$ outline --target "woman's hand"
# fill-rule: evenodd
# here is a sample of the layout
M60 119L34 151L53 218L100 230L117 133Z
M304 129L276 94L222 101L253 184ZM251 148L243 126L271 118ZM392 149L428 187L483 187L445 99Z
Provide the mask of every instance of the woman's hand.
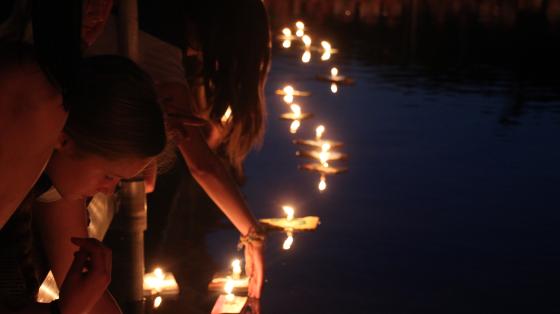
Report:
M260 299L262 289L264 273L264 259L263 255L264 243L263 241L252 241L244 245L245 251L245 270L246 274L249 278L248 295L251 298Z
M60 293L60 310L62 314L73 313L83 313L88 312L98 301L105 292L110 282L111 278L112 259L111 250L103 245L100 241L92 238L72 238L72 242L80 248L75 254L74 260L62 285Z

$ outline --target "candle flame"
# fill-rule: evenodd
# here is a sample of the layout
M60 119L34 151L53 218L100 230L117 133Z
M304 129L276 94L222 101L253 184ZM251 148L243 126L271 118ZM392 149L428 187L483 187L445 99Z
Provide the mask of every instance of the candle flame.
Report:
M291 47L291 40L285 39L287 40L283 40L282 44L283 48L287 48L286 49Z
M293 94L287 94L283 96L283 99L285 103L290 104L293 102L294 98Z
M309 63L311 59L311 54L309 50L306 50L303 54L301 58L302 62L305 63Z
M289 206L282 206L283 209L287 216L286 220L287 219L289 221L293 220L295 211L293 207Z
M323 125L319 125L316 129L315 131L316 133L316 139L319 140L321 139L323 134L325 131L325 127Z
M323 191L327 188L326 179L324 175L323 174L320 178L320 183L319 181L318 187L319 191Z
M292 94L294 93L294 89L293 86L289 85L287 85L283 88L283 92L286 94Z
M337 77L339 72L339 71L336 67L332 67L334 68L331 68L330 73L331 71L331 77Z
M288 232L287 235L287 237L283 244L283 249L285 250L289 250L291 247L294 241L293 236L291 232Z
M240 275L242 271L241 266L241 261L238 259L234 259L231 264L232 268L232 270L233 276L239 278Z
M158 279L163 280L165 276L162 269L158 267L154 269L154 274Z
M302 40L306 48L309 48L312 42L312 40L310 36L306 35L305 34L302 38Z
M321 151L319 155L319 159L321 163L322 164L326 167L328 167L327 161L329 160L330 154L328 151Z
M163 300L161 296L158 296L154 299L153 306L154 309L160 307L161 303L162 305L162 300Z
M321 56L321 60L324 61L326 61L330 59L331 57L331 52L329 51L325 51Z
M290 132L291 134L295 134L301 125L301 122L298 120L293 120L290 126Z
M331 144L329 143L324 143L324 145L323 143L321 147L322 151L323 152L328 152L331 148Z
M303 29L298 29L296 32L296 36L299 37L300 37L304 36L304 32Z
M289 37L293 34L292 33L290 29L286 27L287 28L283 28L282 31L283 35L287 37Z
M299 30L303 30L305 28L305 24L301 21L297 21L295 24L297 29Z
M324 50L326 51L330 51L331 49L331 44L329 42L325 41L321 41L321 45Z
M299 105L295 104L291 104L290 107L295 117L298 118L301 116L301 107Z
M227 123L230 119L232 115L232 110L230 106L228 106L225 112L221 118L221 120L222 124L223 124Z
M233 290L235 287L235 282L232 280L233 279L228 277L228 278L224 286L224 290L228 295L231 294L232 294Z
M332 83L330 87L332 93L335 94L338 92L338 87L336 83Z

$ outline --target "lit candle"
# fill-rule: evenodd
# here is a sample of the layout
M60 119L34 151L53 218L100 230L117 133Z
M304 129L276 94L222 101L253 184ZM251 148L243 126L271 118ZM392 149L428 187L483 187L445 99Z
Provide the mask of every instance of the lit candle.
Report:
M305 63L309 63L311 59L311 52L308 50L306 50L303 54L301 58L302 62Z
M302 37L304 34L305 25L304 24L302 21L297 21L296 24L295 23L297 29L296 34L297 37Z
M301 122L298 120L294 120L290 125L290 132L291 134L295 134L301 125Z
M238 259L234 259L231 264L232 268L232 275L233 279L239 279L242 271L241 268L241 261Z
M293 102L294 98L293 94L287 94L283 96L283 101L288 104L291 104Z
M327 187L326 181L326 177L323 175L321 175L319 185L318 183L318 188L320 192L323 192Z
M229 277L224 286L224 290L226 293L226 297L225 295L226 302L232 303L235 299L235 295L233 294L233 290L235 286L235 285L234 281L230 278Z
M336 83L332 83L330 88L332 93L335 94L338 92L338 87Z
M286 27L287 28L283 28L282 32L285 37L291 37L292 35L292 33L290 29Z
M290 107L290 108L292 111L295 119L300 118L301 116L301 107L299 105L295 104L291 104Z
M288 85L283 88L283 92L286 94L292 94L293 96L294 90L293 86L289 85Z
M283 48L287 48L286 49L291 47L291 40L285 39L287 40L283 40L282 44Z
M331 58L331 52L329 51L325 51L321 56L321 60L323 61L327 61L328 60Z
M331 44L329 42L325 41L321 41L321 45L322 47L325 52L328 51L330 52L332 48L331 49Z
M331 74L331 78L335 79L336 78L338 77L338 73L339 73L338 69L336 67L332 67L334 68L331 68L330 72Z
M306 35L305 34L302 38L302 40L307 50L311 46L312 40L310 36Z
M323 164L323 166L328 167L328 163L327 163L330 157L330 153L329 151L331 147L331 145L327 143L323 143L325 144L322 144L321 151L319 154L319 159L321 164Z
M315 131L316 133L316 137L317 141L320 141L324 132L325 132L325 127L323 125L319 125L316 129Z
M292 232L288 231L287 233L287 237L283 244L283 249L285 250L289 250L291 247L294 241Z
M283 209L287 216L287 221L289 221L293 220L295 211L293 207L289 206L282 206Z

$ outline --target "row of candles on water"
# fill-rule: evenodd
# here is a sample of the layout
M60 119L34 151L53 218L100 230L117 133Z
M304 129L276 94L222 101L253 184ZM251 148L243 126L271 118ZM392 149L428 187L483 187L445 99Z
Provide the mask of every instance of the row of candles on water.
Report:
M333 150L342 146L343 142L326 139L323 136L326 130L325 126L319 124L315 129L315 137L311 139L293 139L294 144L312 149L296 151L297 156L316 160L316 162L308 163L299 166L299 169L319 173L320 177L317 187L321 193L327 189L326 176L347 172L347 167L335 167L333 162L347 159L347 155ZM234 295L234 291L246 291L250 279L242 274L242 260L234 259L231 263L231 270L224 274L216 276L209 285L210 290L223 292L226 294L220 294L211 313L240 313L247 301L247 297ZM285 218L278 218L260 219L261 224L268 230L279 230L286 233L286 237L282 245L283 250L288 250L293 246L295 232L315 230L319 223L319 218L315 216L300 217L296 219L294 207L285 204L282 208L286 216ZM311 37L306 32L305 24L298 20L295 24L295 36L290 28L282 28L282 34L278 37L282 42L282 48L291 48L294 41L300 40L304 51L300 61L308 64L311 60L311 51L321 53L320 61L328 61L337 50L332 48L328 41L321 41L319 46L313 46ZM179 288L172 274L165 272L160 268L156 268L152 273L147 273L144 277L144 292L146 296L151 296L153 300L153 308L158 308L162 303L162 296L172 296L178 294ZM294 102L296 97L304 97L311 96L310 92L297 90L290 85L276 92L290 108L290 112L282 114L280 118L291 121L289 133L296 134L301 125L301 121L312 118L313 114L302 111L301 105ZM333 94L337 94L339 85L354 84L353 80L339 74L338 68L332 67L329 75L316 75L317 79L331 83L330 90ZM229 107L221 121L224 123L231 119L231 110Z

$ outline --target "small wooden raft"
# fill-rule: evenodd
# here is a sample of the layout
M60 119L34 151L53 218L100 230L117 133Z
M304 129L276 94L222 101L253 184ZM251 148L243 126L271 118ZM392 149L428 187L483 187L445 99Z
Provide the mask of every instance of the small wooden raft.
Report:
M320 223L319 217L315 216L308 216L304 217L295 218L288 220L285 218L275 218L261 219L259 220L264 227L271 230L278 229L283 230L290 229L294 231L311 231L316 229Z

